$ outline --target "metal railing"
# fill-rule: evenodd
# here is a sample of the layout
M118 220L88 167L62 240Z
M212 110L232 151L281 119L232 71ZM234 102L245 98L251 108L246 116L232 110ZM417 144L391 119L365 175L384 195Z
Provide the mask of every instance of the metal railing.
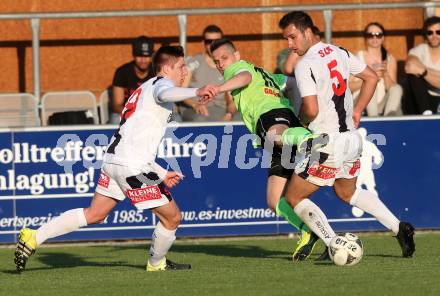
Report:
M162 16L177 16L178 20L179 38L179 42L186 49L187 27L187 15L225 14L264 13L269 13L286 12L294 10L313 11L322 11L324 19L324 34L326 42L331 42L332 36L332 17L333 11L340 10L360 10L383 9L421 8L425 10L425 16L431 16L435 14L435 8L440 6L440 2L405 2L403 3L384 3L348 4L306 5L272 6L231 8L213 8L191 9L174 9L152 10L119 11L89 12L64 12L20 13L0 14L0 20L31 20L32 36L33 75L34 89L34 96L40 99L40 40L39 36L40 26L40 19L98 18L121 17Z

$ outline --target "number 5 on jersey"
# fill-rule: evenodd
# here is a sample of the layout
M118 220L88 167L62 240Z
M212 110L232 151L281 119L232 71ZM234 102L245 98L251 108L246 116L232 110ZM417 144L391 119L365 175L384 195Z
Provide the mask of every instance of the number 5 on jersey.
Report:
M328 68L330 72L330 77L332 78L336 78L338 83L339 84L332 83L332 88L336 96L340 96L344 94L346 90L346 83L342 76L342 74L336 69L337 65L337 60L333 60L327 64Z

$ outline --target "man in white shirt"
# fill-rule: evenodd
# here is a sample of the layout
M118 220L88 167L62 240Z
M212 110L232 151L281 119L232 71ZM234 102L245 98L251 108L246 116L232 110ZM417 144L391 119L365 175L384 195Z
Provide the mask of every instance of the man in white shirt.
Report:
M105 154L102 168L95 194L90 206L84 209L80 208L67 211L36 230L25 228L21 230L15 254L15 263L18 272L23 271L29 257L34 253L36 248L48 239L69 233L85 226L102 222L116 205L127 197L136 208L141 210L150 209L160 220L153 233L149 259L147 265L147 271L155 271L179 269L191 269L191 264L178 264L164 258L175 239L175 233L181 218L181 214L168 189L177 185L182 180L181 172L168 171L161 167L155 162L157 149L164 134L171 115L174 102L197 96L212 97L216 93L208 86L199 89L180 87L187 73L182 46L162 46L154 56L153 62L157 76L152 78L140 86L129 98L121 114L120 126L113 136Z
M405 65L405 71L407 75L407 80L404 86L403 107L405 114L416 114L431 115L438 112L440 105L440 17L435 16L426 19L424 23L423 30L424 37L426 42L419 45L411 49L408 54L408 58Z
M295 169L295 173L287 186L286 199L300 218L322 239L327 246L336 234L330 226L325 215L316 204L308 198L322 186L333 186L336 194L343 201L359 208L372 215L381 223L396 235L402 250L403 257L411 257L415 249L413 238L414 228L408 223L399 221L389 210L375 194L363 189L356 189L356 180L359 173L360 163L359 159L362 151L362 140L356 129L359 123L362 112L368 104L375 90L378 78L374 71L361 62L356 56L342 48L316 40L312 31L313 23L309 15L301 11L294 11L287 14L280 20L279 25L283 32L283 36L287 39L289 48L302 57L295 69L295 74L302 99L302 105L299 116L300 121L314 133L328 133L330 142L323 148L311 152ZM348 84L350 73L364 81L355 107Z

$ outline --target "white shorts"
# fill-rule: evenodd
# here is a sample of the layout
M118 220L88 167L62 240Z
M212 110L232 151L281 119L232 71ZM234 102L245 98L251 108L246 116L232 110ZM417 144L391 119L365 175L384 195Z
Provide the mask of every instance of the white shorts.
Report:
M145 171L120 165L105 163L102 168L96 189L96 192L114 199L121 201L128 197L133 205L140 210L155 208L167 204L172 200L172 196L165 185L154 171L145 172Z
M362 139L357 131L350 132L330 134L329 143L323 148L307 156L295 169L295 174L313 184L320 186L332 186L336 179L344 178L345 179L351 179L358 176L360 168L360 158L362 150Z

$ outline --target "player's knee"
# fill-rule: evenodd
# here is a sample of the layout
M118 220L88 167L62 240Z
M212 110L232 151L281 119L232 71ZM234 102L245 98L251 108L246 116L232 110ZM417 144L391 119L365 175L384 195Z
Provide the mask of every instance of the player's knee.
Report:
M84 214L88 225L93 224L98 224L104 222L107 217L107 213L92 210L91 208L88 208L84 210Z
M354 191L350 189L339 188L335 187L335 192L338 197L342 200L347 203L349 203L354 193Z
M177 228L180 224L182 217L180 211L179 211L168 217L163 217L165 218L161 220L162 225L167 229L172 230Z
M180 225L182 217L180 211L178 211L173 217L171 223L172 221L172 225L174 229L178 227Z

